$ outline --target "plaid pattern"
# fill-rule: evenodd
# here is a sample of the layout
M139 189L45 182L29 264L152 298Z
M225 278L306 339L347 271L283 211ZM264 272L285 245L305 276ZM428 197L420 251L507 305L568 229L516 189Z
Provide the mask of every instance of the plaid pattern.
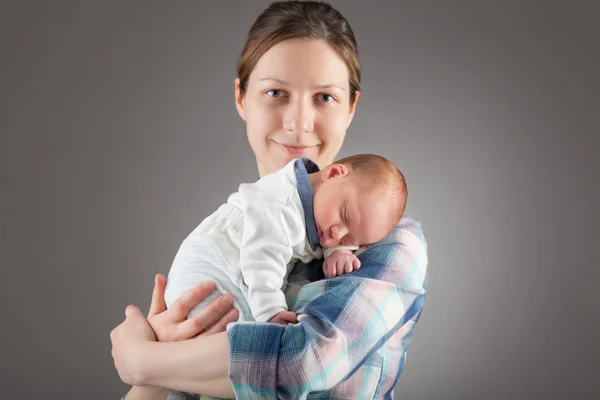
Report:
M413 219L404 216L399 224L389 235L379 242L361 249L356 253L361 261L361 269L334 279L322 280L321 261L317 259L307 267L300 262L288 278L286 297L291 309L299 315L299 324L285 326L266 323L237 323L228 325L227 332L231 348L230 376L237 399L392 399L393 389L404 367L407 350L411 344L415 327L421 315L426 294L427 280L427 248L421 225ZM207 400L213 397L171 391L168 400Z
M414 330L422 311L426 293L427 277L427 255L426 242L419 223L405 216L396 228L384 240L360 250L357 254L362 266L358 271L333 279L308 282L313 279L294 274L290 276L287 298L292 310L298 314L300 323L286 326L273 324L244 322L229 325L227 331L231 349L230 376L238 399L359 399L392 398L393 389L403 369L407 350L411 343ZM309 273L322 273L320 262L314 262L305 268Z

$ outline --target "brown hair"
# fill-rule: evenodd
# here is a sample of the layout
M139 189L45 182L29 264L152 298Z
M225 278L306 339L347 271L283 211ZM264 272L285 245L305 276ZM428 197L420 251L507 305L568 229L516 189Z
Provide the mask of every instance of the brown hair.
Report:
M391 222L393 227L398 223L405 211L408 193L405 179L403 174L396 165L387 159L381 156L373 154L356 154L339 160L334 162L336 164L342 164L349 165L352 172L358 172L368 179L362 181L365 185L365 190L383 190L383 193L388 196L391 207Z
M342 14L327 3L316 1L275 1L256 19L249 32L246 43L238 59L237 68L240 85L240 91L243 95L246 91L250 74L254 69L261 56L273 46L286 39L305 39L324 40L338 53L345 62L349 71L350 103L354 102L356 92L360 90L361 74L358 58L358 49L354 34L349 24Z

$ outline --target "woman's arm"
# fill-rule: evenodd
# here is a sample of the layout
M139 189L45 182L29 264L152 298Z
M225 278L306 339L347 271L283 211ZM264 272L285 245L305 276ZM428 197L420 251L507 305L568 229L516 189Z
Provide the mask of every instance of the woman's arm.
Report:
M225 331L226 324L236 321L238 317L237 309L232 308L233 298L229 295L225 295L210 304L191 319L186 319L190 309L207 296L216 288L214 282L206 282L189 290L173 303L172 307L167 310L164 298L166 283L165 277L159 274L155 278L155 284L148 316L146 321L136 307L129 307L126 311L126 320L114 329L111 333L111 340L113 344L112 354L115 362L115 366L124 382L134 385L127 395L121 398L129 400L141 399L156 400L163 400L167 398L169 390L162 386L134 386L145 385L142 366L155 365L163 362L154 360L147 361L143 358L145 347L139 344L156 343L152 340L174 341L188 339L195 337L206 337ZM192 339L187 341L195 345Z
M229 345L226 334L222 332L208 336L204 336L185 341L165 343L155 342L147 342L145 350L141 354L141 364L143 369L139 373L145 385L170 388L175 390L193 393L199 393L210 396L225 398L234 398L235 396L228 374L229 364Z
M392 337L403 345L402 356L410 344L414 327L419 318L425 297L427 256L425 239L417 222L404 217L399 226L386 238L357 256L361 259L361 268L357 271L331 280L312 282L297 295L295 310L300 313L298 324L285 326L274 324L245 322L229 325L227 333L229 341L221 334L174 343L152 343L144 348L142 364L148 368L141 373L144 384L166 387L178 390L224 397L233 397L233 389L239 398L296 398L305 393L330 389L349 377L375 352ZM401 361L393 359L395 365Z
M178 391L194 393L201 393L209 396L227 398L235 398L230 379L228 378L229 358L229 346L226 335L222 332L208 336L200 336L194 339L178 342L155 342L143 337L130 338L113 337L113 343L119 341L122 349L119 353L117 368L123 381L134 386L123 399L130 400L142 399L155 400L165 400L168 392L167 388ZM146 323L143 318L133 319L129 317L118 329L125 326L128 332L138 332Z
M163 400L167 399L168 393L169 391L166 389L148 386L134 386L127 394L122 400Z
M286 326L240 323L229 326L227 332L231 348L230 377L236 394L245 398L300 398L311 392L327 391L343 383L344 397L360 396L367 385L390 391L402 369L404 354L410 345L414 328L420 316L426 292L426 275L427 258L426 243L419 223L404 217L400 224L386 238L357 255L361 261L361 269L334 279L309 283L298 294L294 309L298 314L300 323ZM378 363L379 373L354 373L364 367L367 358L370 366ZM375 354L383 345L388 349L382 354ZM388 377L388 382L380 383L381 376Z

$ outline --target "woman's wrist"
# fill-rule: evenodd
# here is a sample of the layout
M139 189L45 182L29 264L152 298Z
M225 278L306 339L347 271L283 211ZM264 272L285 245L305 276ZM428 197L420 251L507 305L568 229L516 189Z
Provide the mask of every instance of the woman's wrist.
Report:
M161 387L152 383L154 378L161 375L163 371L160 364L156 362L155 357L153 357L153 351L160 351L160 345L166 343L162 342L149 342L141 343L138 358L138 367L135 382L136 380L136 386L150 388L154 387L161 388Z
M229 379L229 344L225 331L217 334L176 342L145 342L140 350L138 378L137 384L165 388L173 390L195 393L201 393L209 396L230 398L234 396L232 385Z
M169 392L169 390L164 388L149 386L133 386L131 389L123 399L124 400L166 400Z

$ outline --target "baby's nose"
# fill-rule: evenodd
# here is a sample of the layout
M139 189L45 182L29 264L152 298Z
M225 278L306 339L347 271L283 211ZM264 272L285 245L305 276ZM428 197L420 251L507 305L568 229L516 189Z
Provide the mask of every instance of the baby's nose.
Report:
M337 227L337 225L333 231L333 235L332 235L335 239L336 240L340 240L346 235L347 231L344 227Z

